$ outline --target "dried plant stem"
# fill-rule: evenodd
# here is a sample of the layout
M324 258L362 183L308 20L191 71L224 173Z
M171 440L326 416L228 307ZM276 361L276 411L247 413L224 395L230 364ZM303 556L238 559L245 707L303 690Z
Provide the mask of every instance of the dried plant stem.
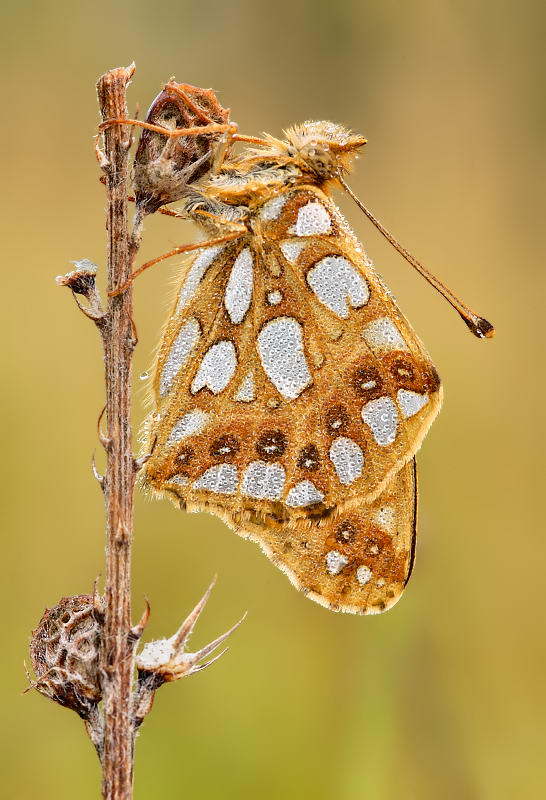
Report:
M134 65L109 71L96 83L102 120L117 123L101 125L105 151L95 145L107 194L107 227L108 239L107 272L108 305L105 311L96 284L97 266L85 258L74 262L75 269L56 278L58 285L69 287L81 312L95 323L102 336L105 367L107 433L101 433L99 420L99 438L107 454L105 476L99 475L93 460L93 471L104 493L106 513L106 573L104 598L98 595L96 586L93 594L64 598L52 609L47 609L32 637L30 651L36 679L30 684L45 696L77 712L84 721L88 734L102 763L102 796L108 800L131 800L133 788L134 742L138 729L152 707L155 692L162 685L202 671L216 661L228 648L213 656L220 645L238 628L240 622L196 652L187 652L188 640L210 594L212 585L173 637L147 644L135 659L136 647L146 627L150 612L148 603L137 625L131 625L131 558L135 475L150 456L134 457L132 451L131 422L131 362L137 339L132 314L132 267L140 246L146 209L138 201L131 233L128 224L128 198L129 156L132 141L129 127L119 123L127 118L126 88L135 70ZM204 156L182 149L178 160L191 171L182 169L176 180L187 190L187 177ZM78 612L77 623L86 618L86 629L67 644L66 630L75 608ZM212 98L225 117L212 92L191 87L195 93ZM51 648L52 635L60 646ZM78 649L81 642L87 646L84 653ZM135 685L135 666L139 675ZM70 670L65 666L70 656ZM177 196L182 189L177 183Z
M131 635L131 552L133 529L133 500L135 473L131 436L131 363L135 340L132 318L132 292L130 282L123 293L111 298L101 328L104 346L106 391L107 436L105 443L107 462L103 485L106 510L106 563L104 635L101 662L101 675L104 715L104 738L102 756L103 782L103 796L109 800L126 800L132 797L134 732L131 709L134 667L134 639ZM123 125L113 125L104 131L104 165L107 194L108 270L108 291L127 283L138 244L128 236L127 181L129 161L130 129ZM112 70L101 77L96 85L102 120L127 117L126 87L135 69L131 67Z

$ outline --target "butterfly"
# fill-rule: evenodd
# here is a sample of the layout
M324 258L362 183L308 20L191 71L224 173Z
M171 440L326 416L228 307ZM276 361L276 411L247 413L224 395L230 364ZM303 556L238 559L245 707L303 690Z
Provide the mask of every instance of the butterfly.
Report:
M306 596L333 610L365 614L382 612L398 601L411 574L415 549L417 493L415 456L442 403L441 381L429 356L331 197L333 190L340 185L354 197L344 179L365 139L332 122L307 122L285 131L285 139L238 137L256 143L237 156L224 146L224 162L184 193L182 214L198 223L202 237L185 260L157 356L152 382L152 410L144 426L148 454L141 481L156 494L168 496L183 509L215 513L239 534L258 543L264 552ZM391 241L451 302L478 336L492 336L492 326L469 310L403 249L356 198L357 203Z

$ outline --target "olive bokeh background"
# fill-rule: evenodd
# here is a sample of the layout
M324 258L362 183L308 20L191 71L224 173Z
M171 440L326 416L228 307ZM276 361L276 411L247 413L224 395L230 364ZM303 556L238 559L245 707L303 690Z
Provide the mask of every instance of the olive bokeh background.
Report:
M339 203L431 353L445 382L445 405L419 456L421 500L417 566L404 598L388 615L369 618L335 615L303 598L252 544L239 539L211 515L183 515L168 504L137 497L134 585L135 616L148 596L153 607L148 637L170 635L217 571L220 580L192 641L203 644L249 610L225 657L208 672L161 690L138 741L135 798L282 798L403 800L539 798L544 792L544 513L543 424L544 388L545 5L538 1L476 0L211 2L17 2L5 7L2 40L2 293L2 562L1 599L2 687L0 739L2 795L10 799L97 798L100 770L77 717L33 693L22 696L28 637L44 610L64 595L86 592L103 568L103 504L89 467L103 392L99 336L53 279L82 256L104 265L104 196L92 148L97 116L94 82L108 67L138 63L129 101L145 109L166 79L214 87L243 132L279 134L283 127L310 118L331 118L367 135L369 143L352 179L353 188L402 242L499 329L496 339L483 342L473 338L453 311L406 265L346 198ZM144 387L138 376L148 368L170 295L176 259L138 279L135 304L140 341L135 360L135 430L143 416ZM148 219L142 258L150 257L192 237L190 225L158 216Z

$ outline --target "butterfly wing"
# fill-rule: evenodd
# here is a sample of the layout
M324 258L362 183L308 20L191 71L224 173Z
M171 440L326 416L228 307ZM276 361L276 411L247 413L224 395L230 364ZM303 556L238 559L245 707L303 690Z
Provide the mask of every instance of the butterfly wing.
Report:
M296 518L280 525L274 518L256 524L245 512L227 516L228 523L240 533L256 541L267 555L307 597L332 610L363 614L379 613L389 609L398 601L409 579L414 562L417 501L415 459L404 465L378 497L370 503L344 510L337 507L328 515L310 525L309 521Z
M430 359L373 269L333 203L316 186L288 190L262 205L253 217L252 232L223 247L206 248L190 262L163 337L154 378L155 408L149 423L149 444L155 444L146 468L146 482L158 491L166 489L191 509L250 514L262 518L317 520L335 507L347 509L371 503L383 492L403 465L411 461L440 405L440 383Z
M390 292L373 268L361 246L337 208L321 190L312 185L287 192L282 196L283 204L276 218L263 220L260 234L281 265L286 293L276 312L299 320L304 328L313 381L302 394L300 429L304 451L319 451L320 469L309 460L310 477L325 496L325 505L369 503L379 495L400 468L414 457L441 406L442 392L439 376L428 354L397 306ZM295 462L301 467L304 458Z
M374 501L349 508L334 507L329 513L315 519L293 518L277 514L257 513L247 509L216 508L214 512L242 537L256 542L271 561L287 575L292 584L310 599L334 611L362 614L375 614L388 610L399 600L409 579L414 562L417 506L416 464L414 460L404 465ZM179 498L179 486L167 482L162 489L174 498Z

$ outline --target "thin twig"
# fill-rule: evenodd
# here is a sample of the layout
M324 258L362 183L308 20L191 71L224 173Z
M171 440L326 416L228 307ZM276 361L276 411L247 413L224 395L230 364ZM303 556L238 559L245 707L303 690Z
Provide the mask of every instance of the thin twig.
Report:
M105 319L101 330L104 346L106 391L107 437L109 441L104 486L106 513L106 561L104 634L101 658L101 675L104 715L104 740L102 753L103 797L109 800L129 800L132 796L134 733L130 714L134 665L134 639L131 635L131 550L133 530L133 510L134 474L131 434L131 360L134 347L132 317L132 292L130 284L122 295L110 297ZM127 194L130 136L127 125L109 126L104 132L104 154L103 167L106 176L108 248L108 292L128 282L139 241L139 232L130 238L128 228ZM135 67L113 69L101 77L96 85L102 119L127 118L126 89Z

